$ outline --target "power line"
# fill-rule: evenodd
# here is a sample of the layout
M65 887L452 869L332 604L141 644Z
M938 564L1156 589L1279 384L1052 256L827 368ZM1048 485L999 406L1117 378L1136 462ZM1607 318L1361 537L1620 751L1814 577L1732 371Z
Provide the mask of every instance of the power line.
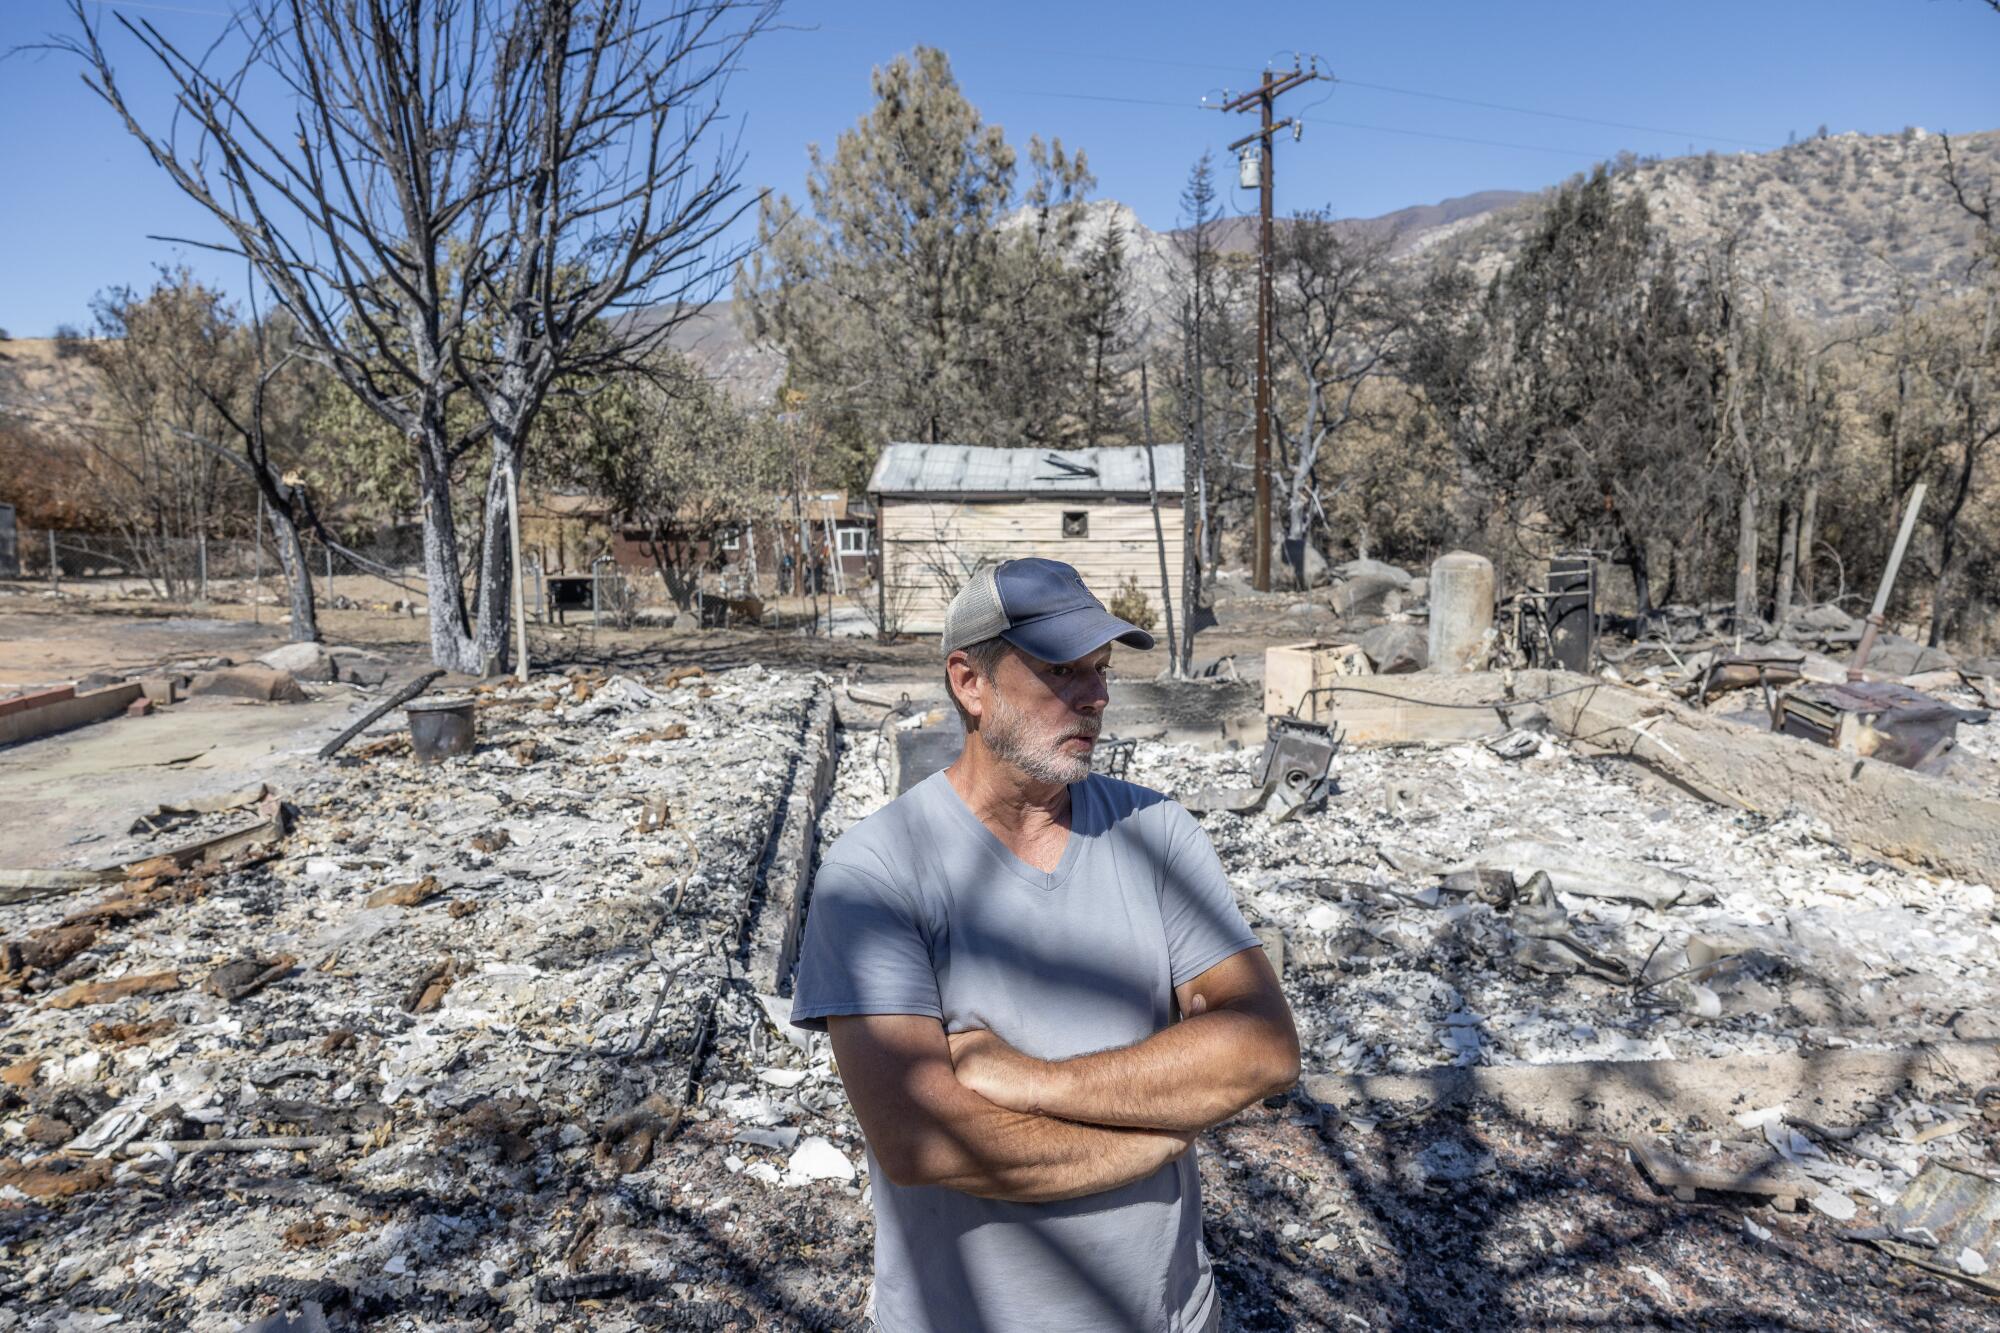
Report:
M1593 124L1609 130L1633 130L1642 134L1661 134L1721 144L1741 144L1747 148L1775 148L1779 145L1756 138L1739 138L1733 134L1708 134L1622 120L1605 120L1601 118L1485 100L1379 83L1336 75L1331 78L1337 84L1403 96L1503 112L1521 116L1539 116L1545 120L1567 120L1573 124ZM1106 50L1092 50L1086 57L1075 50L1015 42L982 42L979 50L1006 50L1027 56L1057 56L1061 58L1088 58L1091 64L1129 64L1169 70L1200 70L1216 72L1237 68L1200 60L1165 60L1156 56L1130 56ZM1385 134L1408 134L1500 148L1525 148L1531 152L1560 152L1589 156L1577 148L1549 148L1540 144L1512 144L1489 138L1474 138L1359 124L1347 124L1355 130L1379 130ZM1095 102L1131 102L1140 106L1180 106L1180 102L1074 94L1045 94ZM839 32L848 36L877 36L862 29L815 23L811 32ZM1326 124L1343 124L1330 119Z
M1494 140L1475 137L1311 116L1299 116L1306 122L1365 131L1475 145L1545 153L1600 161L1610 155L1603 151ZM1196 104L1157 99L1019 89L995 90L1021 95L1190 110L1204 109Z
M126 9L139 9L199 16L218 17L232 19L239 17L236 12L214 10L159 3L154 0L101 0L102 7L115 10Z
M1491 140L1482 138L1340 120L1322 117L1303 116L1299 118L1313 123L1372 132L1499 148L1602 160L1609 155L1600 151Z
M1335 82L1348 86L1486 109L1592 125L1762 148L1777 148L1777 144L1722 135L1701 134L1697 132L1606 120L1565 113L1547 111L1361 81L1336 76Z

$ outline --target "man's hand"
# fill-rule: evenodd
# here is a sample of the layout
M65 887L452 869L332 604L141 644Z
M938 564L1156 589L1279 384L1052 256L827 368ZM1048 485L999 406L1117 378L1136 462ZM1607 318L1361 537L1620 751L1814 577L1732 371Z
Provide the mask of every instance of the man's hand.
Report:
M962 1085L998 1106L1031 1114L1047 1114L1043 1107L1052 1082L1061 1077L1062 1066L1020 1053L993 1032L982 1029L970 1029L947 1036L955 1074ZM1184 1019L1202 1014L1207 1006L1202 995L1192 995Z
M997 1106L1038 1115L1042 1077L1051 1068L1048 1063L1020 1053L991 1031L976 1029L950 1034L948 1042L955 1073L961 1084Z
M1176 990L1184 1020L1132 1045L1057 1061L1040 1061L1016 1051L989 1031L966 1031L948 1038L955 1075L963 1086L999 1106L1084 1124L1192 1133L1225 1121L1256 1100L1289 1089L1299 1076L1299 1050L1290 1010L1263 950L1252 948L1225 959Z
M1187 1151L1193 1133L1094 1126L1032 1115L1001 1107L969 1090L956 1075L943 1026L934 1018L911 1015L832 1017L828 1028L844 1086L879 1166L895 1184L907 1186L942 1186L978 1196L1020 1202L1047 1202L1086 1196L1146 1178ZM1016 1060L1029 1059L990 1038Z

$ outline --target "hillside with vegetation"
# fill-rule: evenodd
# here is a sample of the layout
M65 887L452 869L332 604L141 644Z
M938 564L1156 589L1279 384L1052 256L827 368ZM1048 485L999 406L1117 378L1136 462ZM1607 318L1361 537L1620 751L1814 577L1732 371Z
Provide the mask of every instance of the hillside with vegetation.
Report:
M1887 315L1907 304L1928 304L1966 291L1968 262L1976 252L1977 222L1955 199L1945 177L1946 144L1965 175L1978 179L2000 178L2000 129L1947 138L1915 127L1890 135L1834 134L1764 153L1715 154L1651 161L1626 158L1612 165L1615 192L1645 197L1652 218L1691 269L1733 236L1738 277L1750 288L1769 291L1793 314L1820 322ZM1508 209L1428 230L1411 247L1414 258L1450 257L1489 277L1519 249L1547 195L1530 198Z

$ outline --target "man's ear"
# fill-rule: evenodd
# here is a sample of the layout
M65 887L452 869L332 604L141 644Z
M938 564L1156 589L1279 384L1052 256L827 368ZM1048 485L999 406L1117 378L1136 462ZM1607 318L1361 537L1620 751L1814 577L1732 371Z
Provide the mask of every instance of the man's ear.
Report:
M947 660L948 685L956 703L974 718L983 717L983 681L978 671L966 654L955 650Z

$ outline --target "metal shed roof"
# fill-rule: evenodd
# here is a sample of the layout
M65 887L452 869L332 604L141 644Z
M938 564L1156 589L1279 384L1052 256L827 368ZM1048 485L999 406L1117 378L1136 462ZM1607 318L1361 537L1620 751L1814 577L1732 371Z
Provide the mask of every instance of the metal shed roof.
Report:
M938 444L894 443L883 448L868 485L870 493L891 497L942 496L969 497L1147 496L1149 487L1144 446L1105 447L1068 450ZM1179 496L1183 490L1183 445L1161 444L1152 446L1159 493Z

